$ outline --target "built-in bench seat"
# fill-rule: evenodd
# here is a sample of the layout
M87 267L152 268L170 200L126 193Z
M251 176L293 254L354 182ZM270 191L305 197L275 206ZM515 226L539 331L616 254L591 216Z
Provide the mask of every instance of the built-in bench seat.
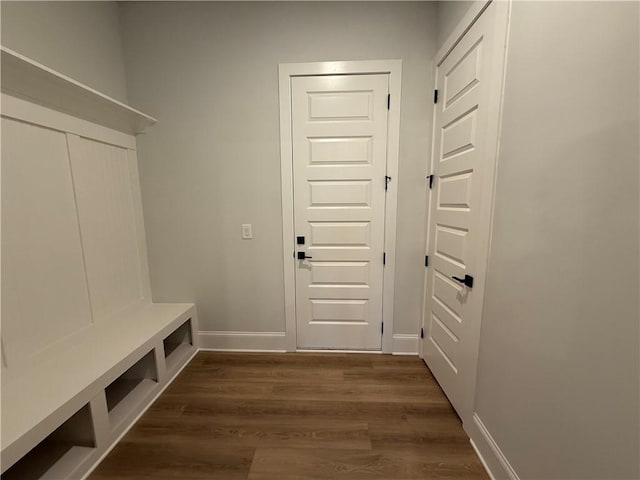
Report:
M97 462L196 352L197 319L194 304L147 304L134 307L101 324L95 325L74 336L73 341L49 348L27 369L2 378L2 480L36 478L80 478Z

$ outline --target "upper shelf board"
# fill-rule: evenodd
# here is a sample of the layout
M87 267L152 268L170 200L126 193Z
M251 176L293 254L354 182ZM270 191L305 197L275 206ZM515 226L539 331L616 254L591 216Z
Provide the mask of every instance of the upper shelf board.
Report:
M79 82L1 45L1 88L3 92L71 115L115 130L134 135L141 133L148 127L156 123L156 119Z

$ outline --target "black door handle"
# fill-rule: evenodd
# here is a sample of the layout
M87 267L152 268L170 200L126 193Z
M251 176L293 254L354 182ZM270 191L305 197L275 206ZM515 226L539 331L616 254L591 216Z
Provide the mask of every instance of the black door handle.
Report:
M311 256L307 256L305 252L304 251L301 251L297 252L297 259L300 260L308 259L312 258Z
M460 278L452 275L452 279L456 280L458 282L463 284L469 288L473 288L473 281L474 281L473 277L469 275L465 275L465 277L464 278Z

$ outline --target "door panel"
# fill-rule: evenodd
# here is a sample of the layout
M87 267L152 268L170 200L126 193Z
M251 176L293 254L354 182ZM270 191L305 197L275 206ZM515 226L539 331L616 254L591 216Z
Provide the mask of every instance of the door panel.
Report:
M370 120L372 116L372 101L373 91L367 91L361 92L355 91L350 91L346 92L309 92L308 96L309 100L309 117L311 121L344 120Z
M372 137L340 137L336 138L309 138L310 152L310 164L320 164L346 165L351 164L371 164L372 145Z
M450 107L453 103L470 90L480 81L481 57L481 47L483 39L481 37L478 42L469 49L450 69L444 77L443 92L444 90L444 108Z
M309 222L310 232L310 238L309 251L322 247L345 248L347 247L356 248L370 249L370 222L365 221L363 222Z
M310 258L296 261L297 348L380 350L381 344L385 187L384 179L386 171L388 75L342 75L335 76L296 77L292 79L292 111L294 198L294 219L296 236L305 236L304 245L296 245L298 252L305 252Z
M432 312L430 326L430 340L433 345L452 372L457 373L457 360L459 337L453 333L450 329L446 327L436 314Z
M437 87L442 93L442 100L436 106L432 173L436 176L430 203L428 247L430 262L427 273L424 320L426 333L423 345L423 357L454 407L463 419L472 406L475 366L482 298L480 291L465 286L454 279L476 274L482 242L479 237L482 203L490 202L490 186L487 179L487 168L492 167L496 154L488 149L489 115L496 79L492 78L497 51L495 5L491 4L437 68Z
M437 224L435 238L435 248L436 256L440 259L451 263L465 269L466 247L466 239L468 235L468 230L449 227Z
M472 173L463 173L461 174L453 175L446 177L440 179L440 187L438 193L437 203L439 210L450 208L455 211L462 209L470 209L470 199Z
M474 149L475 139L475 123L477 111L474 109L464 113L459 117L455 119L450 123L442 127L441 133L442 137L441 141L442 149L440 158L440 162L444 162L450 158L466 153Z
M311 286L322 285L334 285L338 277L343 284L354 285L367 285L369 275L367 262L315 262L310 262L311 268Z
M331 206L338 207L357 207L355 206L367 207L371 206L370 192L371 180L357 180L353 181L347 180L341 180L337 181L309 181L310 193L310 207L317 207Z

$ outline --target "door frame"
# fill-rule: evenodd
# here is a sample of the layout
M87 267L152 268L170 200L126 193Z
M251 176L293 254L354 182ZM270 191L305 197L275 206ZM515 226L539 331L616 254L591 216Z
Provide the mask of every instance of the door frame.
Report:
M292 77L309 76L374 74L388 74L391 102L388 116L387 139L387 175L391 177L386 195L385 210L385 234L384 245L386 256L385 266L383 270L383 308L382 315L384 326L382 337L382 353L393 353L394 297L396 242L396 226L401 93L402 60L372 60L370 61L341 61L279 64L280 151L283 241L284 290L285 294L285 347L287 351L295 352L297 348L296 297L294 246L293 163L292 141L291 82Z
M476 0L433 58L433 81L434 89L443 87L437 85L438 69L447 57L490 5L494 3L496 19L494 26L497 44L497 49L491 67L493 81L488 100L486 159L486 167L482 177L483 188L479 211L478 239L474 275L474 291L481 297L473 316L478 319L471 332L472 351L468 355L471 383L468 387L466 407L463 412L459 412L465 430L473 439L475 400L475 392L482 320L484 316L485 288L488 275L487 269L490 255L499 151L506 67L511 7L511 1ZM427 310L430 272L426 267L425 272L421 327L424 332L424 338L419 341L419 356L424 359L424 344L428 339L425 315ZM425 255L429 255L432 247L429 243L430 213L434 192L429 190L425 227ZM434 108L432 126L432 150L428 166L428 173L433 172L433 166L436 153L433 149L436 132L436 109Z

